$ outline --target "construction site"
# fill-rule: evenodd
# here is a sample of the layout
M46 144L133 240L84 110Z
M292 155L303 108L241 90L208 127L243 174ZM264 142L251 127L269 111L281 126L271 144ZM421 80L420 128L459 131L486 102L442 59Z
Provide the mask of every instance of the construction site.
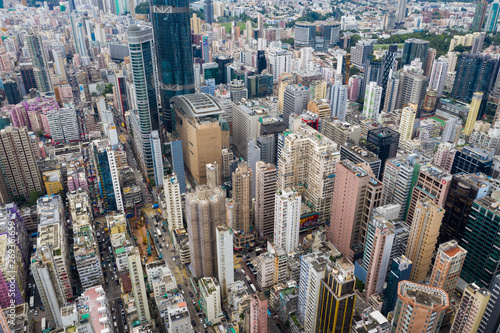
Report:
M129 218L129 224L134 241L139 250L141 258L144 264L156 261L158 259L162 259L162 256L155 238L155 210L151 207L147 207L142 209L136 209L133 216Z

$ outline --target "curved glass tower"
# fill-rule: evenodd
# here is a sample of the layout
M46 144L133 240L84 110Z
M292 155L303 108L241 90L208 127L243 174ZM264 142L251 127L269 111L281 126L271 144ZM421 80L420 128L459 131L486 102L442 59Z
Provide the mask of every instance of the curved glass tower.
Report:
M158 76L163 122L164 125L169 132L175 130L175 118L171 109L169 101L171 97L178 95L190 94L195 92L193 61L191 32L189 12L189 0L150 0L150 7L151 18L153 27L158 69Z

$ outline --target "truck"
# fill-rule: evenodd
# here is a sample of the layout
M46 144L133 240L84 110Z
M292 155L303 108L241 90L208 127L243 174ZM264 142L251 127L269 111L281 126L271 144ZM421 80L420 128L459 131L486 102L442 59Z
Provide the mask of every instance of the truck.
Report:
M158 237L161 237L161 233L159 228L156 229Z
M34 296L32 296L31 295L29 304L31 309L34 309Z
M152 207L153 208L155 209L159 207L159 204L157 203L155 204L153 204Z
M256 291L256 287L252 284L250 284L250 286L255 293Z
M44 318L46 317L42 318L41 323L41 331L43 332L46 328L46 318Z

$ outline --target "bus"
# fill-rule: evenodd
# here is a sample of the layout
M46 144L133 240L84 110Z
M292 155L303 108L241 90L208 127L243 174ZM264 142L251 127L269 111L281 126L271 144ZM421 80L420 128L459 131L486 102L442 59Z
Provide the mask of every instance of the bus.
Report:
M161 233L159 228L157 228L157 233L158 237L161 237Z
M42 318L41 323L41 331L43 332L46 328L46 318L44 318L46 317Z
M32 296L31 295L29 304L31 309L35 308L34 307L34 296Z

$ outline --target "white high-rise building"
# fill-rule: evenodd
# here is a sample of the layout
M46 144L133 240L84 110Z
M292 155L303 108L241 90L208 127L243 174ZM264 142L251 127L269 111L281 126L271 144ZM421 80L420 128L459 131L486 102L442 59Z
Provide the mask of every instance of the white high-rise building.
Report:
M331 116L337 118L342 121L345 121L346 112L347 108L347 102L348 98L347 87L342 84L342 75L338 74L335 78L335 84L331 87L330 100Z
M433 64L429 80L429 88L437 91L438 98L442 95L446 78L446 74L448 71L448 57L442 56L434 61Z
M47 112L47 119L49 127L51 133L51 137L53 142L64 143L68 143L72 141L78 141L80 138L79 125L75 109L73 106L68 104L63 108L51 110Z
M277 247L284 249L287 254L292 253L298 247L299 243L300 216L301 212L301 195L297 193L294 190L287 188L277 191L276 195L275 210L275 221L274 242Z
M123 214L124 210L123 201L120 182L119 179L119 174L118 169L116 163L115 153L113 149L108 149L107 154L109 164L109 168L113 185L113 188L115 196L117 210L121 211Z
M300 50L300 68L303 70L308 70L310 67L310 63L312 60L313 47L305 47Z
M183 229L182 201L181 200L180 187L175 173L172 173L164 178L164 194L166 203L167 223L168 230L171 232L178 229Z
M442 136L442 142L455 142L457 134L459 134L457 130L458 128L461 124L461 119L457 117L453 116L450 116L446 121Z
M233 251L233 235L232 230L225 226L217 226L216 229L217 257L218 277L222 290L222 294L226 295L229 287L234 281L234 274Z
M277 83L281 74L285 72L290 73L292 66L293 54L288 51L280 49L273 49L268 52L269 66L270 70L273 77L273 83Z
M163 184L164 174L163 159L161 147L161 142L158 130L155 130L150 133L152 160L153 162L154 177L156 186L162 186Z
M207 322L211 325L219 323L223 313L221 303L221 295L220 286L216 279L211 277L203 277L198 280L198 285L200 292L200 297L202 304L202 308L205 314Z
M151 319L149 308L148 300L146 291L144 279L144 272L142 266L140 254L138 248L134 247L128 255L128 262L130 278L132 286L132 291L134 296L135 308L137 312L138 321L139 319L141 322L149 322Z
M377 83L372 81L366 86L366 90L364 100L363 111L363 115L367 118L371 119L375 121L377 120L380 107L383 88L377 85Z
M406 15L406 9L408 1L409 0L398 0L398 5L396 13L396 19L395 23L397 24L404 23Z

